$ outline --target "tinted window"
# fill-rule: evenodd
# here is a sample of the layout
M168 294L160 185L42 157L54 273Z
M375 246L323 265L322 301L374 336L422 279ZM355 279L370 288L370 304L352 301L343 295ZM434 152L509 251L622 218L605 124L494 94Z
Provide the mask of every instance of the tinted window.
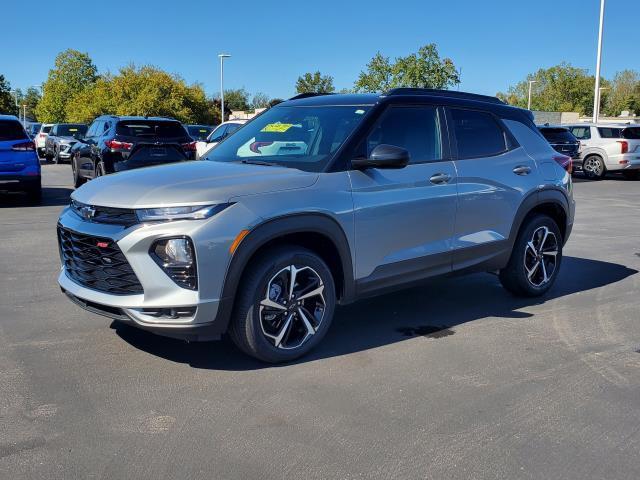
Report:
M0 120L0 141L27 139L28 138L22 126L18 121L12 120Z
M540 130L544 137L550 143L572 143L576 142L576 138L568 129L564 128L541 128Z
M87 125L81 124L68 124L63 125L57 125L56 130L56 134L59 136L63 136L84 137L87 131Z
M366 139L366 154L368 158L374 148L382 143L401 147L409 151L411 163L437 160L442 158L441 137L437 108L428 106L420 107L391 107L384 112Z
M196 125L192 125L187 127L188 132L191 137L198 140L205 140L211 131L211 127L201 126Z
M640 127L629 127L622 130L622 138L629 139L640 139Z
M584 140L590 139L591 137L590 127L588 126L582 126L578 127L570 127L570 130L572 133L577 139Z
M495 119L491 114L484 112L459 109L452 109L451 112L458 151L458 158L468 158L490 156L498 154L507 151L504 132Z
M133 120L131 121L121 121L116 124L116 133L120 135L134 137L153 137L168 138L185 137L188 135L180 122L144 120Z
M102 123L103 122L99 121L95 120L90 126L86 135L86 137L94 137L96 134L96 130L98 125Z
M598 131L601 138L621 138L621 133L622 129L620 128L598 127Z
M210 135L208 139L208 142L219 142L223 139L224 135L227 131L228 125L224 124L226 125L221 125L216 128Z
M51 130L52 126L51 125L47 125L42 127L42 133L49 133Z

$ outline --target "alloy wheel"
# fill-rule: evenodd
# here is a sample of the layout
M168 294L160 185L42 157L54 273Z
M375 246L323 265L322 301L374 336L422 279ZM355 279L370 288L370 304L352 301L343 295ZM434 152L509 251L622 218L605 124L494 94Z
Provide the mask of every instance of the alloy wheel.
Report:
M559 251L559 245L555 234L547 226L541 226L535 230L525 249L524 260L524 265L527 278L530 283L535 287L541 287L548 283L553 277L556 271L557 262L557 258Z
M318 330L325 316L326 304L324 296L324 285L321 278L315 270L308 266L298 267L294 265L289 265L275 274L267 284L264 298L260 301L259 308L260 324L264 335L273 346L279 349L289 350L299 348L309 340Z
M603 172L603 164L598 158L594 157L590 157L584 160L583 166L583 170L587 173L588 176L597 177L602 176Z

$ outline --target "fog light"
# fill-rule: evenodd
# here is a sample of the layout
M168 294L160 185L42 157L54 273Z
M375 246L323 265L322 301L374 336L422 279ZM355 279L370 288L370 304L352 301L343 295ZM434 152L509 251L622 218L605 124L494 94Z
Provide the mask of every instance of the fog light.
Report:
M151 250L151 256L156 262L175 283L184 288L195 290L197 289L197 278L195 254L191 240L184 237L158 240L154 243Z

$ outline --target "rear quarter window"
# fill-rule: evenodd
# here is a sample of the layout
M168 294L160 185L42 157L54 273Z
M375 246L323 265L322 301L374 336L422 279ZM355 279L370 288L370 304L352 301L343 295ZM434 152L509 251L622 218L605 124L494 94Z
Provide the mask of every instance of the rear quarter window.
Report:
M622 129L620 128L598 127L598 131L601 138L621 138L621 135Z
M0 141L5 141L26 139L28 138L22 126L18 121L12 120L0 120Z
M450 109L457 145L459 158L471 158L492 156L505 152L507 148L505 135L502 129L493 116L489 113L480 111L459 109Z

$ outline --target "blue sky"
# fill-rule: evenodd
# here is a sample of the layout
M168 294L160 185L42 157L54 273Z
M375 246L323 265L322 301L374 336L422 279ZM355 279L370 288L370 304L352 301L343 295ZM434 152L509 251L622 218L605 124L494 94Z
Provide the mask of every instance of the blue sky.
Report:
M11 0L3 2L3 47L0 51L0 70L14 87L26 88L44 81L56 54L67 48L75 48L89 53L101 72L116 70L127 63L152 64L180 75L189 82L201 82L209 94L219 91L218 52L228 52L233 56L225 64L225 87L264 92L271 97L287 97L293 95L296 77L305 72L318 70L333 76L336 89L351 87L359 72L377 51L393 58L416 51L420 45L435 42L442 57L450 57L462 71L462 90L492 95L523 79L527 73L565 61L594 72L600 0L399 0L391 1L369 0L279 1L130 0L45 2L37 0L25 3ZM637 28L640 11L640 0L607 0L602 70L606 78L625 68L640 69Z

